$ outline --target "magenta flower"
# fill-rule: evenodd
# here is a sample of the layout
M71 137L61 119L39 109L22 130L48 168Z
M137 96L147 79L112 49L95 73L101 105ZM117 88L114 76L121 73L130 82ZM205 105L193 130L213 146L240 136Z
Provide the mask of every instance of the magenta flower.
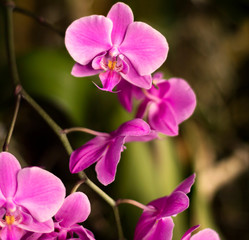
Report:
M132 107L132 97L134 96L138 99L143 99L139 106L136 117L142 118L147 115L149 123L152 129L170 136L178 135L179 128L178 125L191 116L196 106L196 98L195 94L191 88L185 80L178 78L172 78L168 80L162 79L162 75L157 73L153 78L153 82L156 86L152 86L150 90L143 90L144 96L141 96L142 90L134 86L127 87L128 83L122 83L122 85L118 87L119 93L118 93L120 102L124 106L126 110L131 111Z
M62 240L70 239L91 240L95 240L94 236L91 232L80 225L78 223L84 222L89 216L91 210L90 203L87 196L81 192L76 192L69 195L64 201L63 205L55 215L54 220L55 218L55 228L53 232L44 234L33 234L26 240L50 240L48 239L55 240L57 239ZM75 233L79 238L73 237Z
M72 70L72 75L79 77L89 76L98 74L103 86L102 90L108 91L112 91L122 78L137 86L148 89L151 87L152 80L150 74L160 67L166 59L168 51L168 45L165 37L156 30L145 23L141 22L134 22L132 10L126 4L119 2L112 6L107 16L94 15L81 18L73 22L66 31L65 40L66 47L69 53L76 62Z
M188 208L189 204L189 199L186 194L190 192L191 186L193 185L195 178L195 173L182 182L171 194L171 195L160 198L150 202L144 210L137 224L135 231L134 240L149 240L153 239L160 240L171 240L173 232L174 224L172 218L174 216Z
M120 159L121 153L124 149L124 145L126 142L137 141L148 141L155 138L157 135L151 132L149 125L141 119L134 119L124 123L116 130L110 133L100 133L94 138L79 148L74 151L71 155L69 165L70 170L73 174L81 171L87 168L94 163L97 162L96 166L96 170L98 179L102 184L107 185L114 181L115 177L116 171L117 166Z
M28 231L40 233L47 233L53 231L54 227L52 217L62 205L65 195L65 188L61 180L49 172L37 167L29 167L22 169L17 159L11 154L7 152L0 152L0 218L1 216L0 225L0 232L1 240L18 240Z
M200 226L198 225L191 228L185 233L181 239L182 240L220 240L219 235L213 230L208 228L200 231L196 234L194 234L191 238L191 233Z

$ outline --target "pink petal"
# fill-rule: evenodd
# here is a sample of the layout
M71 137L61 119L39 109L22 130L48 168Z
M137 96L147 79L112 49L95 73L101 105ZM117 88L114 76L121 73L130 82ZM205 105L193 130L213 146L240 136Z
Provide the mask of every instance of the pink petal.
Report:
M13 197L16 191L17 185L17 174L21 167L17 159L11 154L7 152L1 152L0 155L0 206L2 201L4 201L4 196L5 198L9 197Z
M194 226L187 230L181 239L182 240L190 240L191 234L191 233L197 229L200 225L195 225L197 226Z
M134 96L137 99L141 99L145 96L144 95L142 91L141 88L135 86L127 81L123 80L121 80L119 84L117 86L117 92L118 98L122 106L129 112L133 111L132 110L132 100Z
M119 84L117 86L117 95L120 102L123 107L129 112L133 111L132 110L132 87L133 85L124 80L121 80Z
M128 25L133 22L133 15L132 11L129 6L123 3L120 2L113 5L108 14L107 17L111 19L113 23L112 36L112 43L116 45L118 45L123 41Z
M55 219L59 222L60 226L65 227L70 227L76 223L80 223L86 220L88 217L90 213L91 209L90 203L87 196L84 193L80 192L75 192L71 194L64 200L64 202L62 206L56 214Z
M10 225L12 226L7 226L3 227L0 231L1 240L15 240L22 239L20 238L24 235L25 231L14 225Z
M114 181L116 172L117 166L120 160L121 153L123 146L125 137L121 136L118 136L120 137L116 137L108 146L108 149L105 155L97 162L96 167L97 177L100 182L104 185L107 185Z
M120 52L126 56L130 60L132 64L140 75L144 76L150 74L160 67L166 59L168 52L168 44L164 36L156 30L147 24L142 22L133 22L128 26L124 41L122 43L119 48Z
M73 152L70 157L69 168L71 173L76 173L81 171L85 169L94 163L99 160L104 153L107 147L108 141L109 140L105 137L101 137L97 136L89 141L85 144L79 148L74 151Z
M145 100L141 102L137 110L136 117L139 118L143 118L146 113L147 107L150 102L151 101L146 98Z
M168 218L163 218L159 220L156 221L153 227L150 231L148 235L145 236L144 240L172 240L173 233L174 223L171 217L166 217Z
M23 221L17 226L23 229L31 232L42 233L48 233L54 230L54 224L52 218L44 222L40 222L36 220L26 213L22 212L22 215L26 221Z
M122 77L130 83L136 86L141 88L150 89L152 85L152 79L151 75L147 75L141 76L137 71L129 60L129 59L124 57L124 59L123 60L128 67L129 70L128 71L126 74L122 73L123 72L120 73Z
M17 176L18 184L17 191L14 199L16 204L26 208L35 219L41 222L44 222L50 219L58 210L61 206L64 200L65 194L65 188L61 180L51 173L47 171L37 167L33 167L20 170Z
M95 240L93 233L87 229L82 226L76 226L78 227L73 227L71 230L79 236L79 238L70 238L70 240L78 239L83 240Z
M119 83L121 79L121 75L117 72L108 70L108 71L100 73L100 75L99 76L103 86L103 88L98 87L100 88L99 89L106 91L112 92L113 88Z
M113 136L141 136L148 135L150 132L150 126L143 120L139 118L135 118L137 119L133 119L124 123L115 131L110 134Z
M82 65L77 63L73 66L71 74L76 77L82 77L95 75L100 73L103 70L97 70L93 69L91 63L90 63L86 65Z
M129 136L125 138L125 143L132 142L146 142L159 138L158 136L158 132L154 131L156 130L151 130L151 131L148 135L140 136Z
M200 231L196 234L191 237L191 240L220 240L219 235L213 230L208 228Z
M153 206L158 210L157 219L159 219L163 217L167 217L175 215L183 211L188 208L189 204L189 200L187 196L187 195L182 192L173 192L171 195L160 198L153 201L148 204L148 205Z
M150 105L148 116L150 126L154 129L165 134L170 136L174 136L178 135L178 125L175 118L174 112L170 105L166 104L167 103L162 102L158 104L153 102Z
M185 80L178 78L172 78L168 80L170 87L167 93L164 98L168 100L166 101L169 102L174 110L176 120L178 124L185 120L191 116L196 106L196 98L195 94L189 85Z
M174 192L179 191L181 191L185 193L186 194L190 192L191 188L195 181L196 174L195 173L193 174L187 178L177 186L177 187L174 191Z
M113 24L111 20L103 16L91 15L93 16L84 17L74 21L71 25L67 28L65 38L65 44L68 51L74 60L82 65L86 65L97 55L102 52L110 49L112 45L111 40L111 33Z
M156 219L154 213L149 211L144 211L139 219L135 229L134 238L134 240L137 240L146 239L145 236L148 235L156 222Z

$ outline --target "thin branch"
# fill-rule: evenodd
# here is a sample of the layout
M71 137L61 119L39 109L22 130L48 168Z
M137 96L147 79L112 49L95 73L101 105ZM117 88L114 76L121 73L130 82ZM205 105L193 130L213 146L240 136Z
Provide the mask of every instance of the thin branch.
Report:
M116 205L125 204L129 204L137 207L143 210L151 211L155 211L154 207L151 206L147 206L141 203L131 199L119 199L116 201Z
M5 2L6 10L5 18L6 26L5 30L6 34L6 45L8 60L8 65L9 63L11 77L14 84L16 86L20 85L20 82L17 69L15 52L14 41L13 22L13 13L14 3L11 1L7 1Z
M15 4L12 1L8 0L3 2L6 7L6 13L5 17L6 31L6 43L8 58L11 74L12 79L15 86L18 91L18 99L17 101L14 115L8 136L4 148L7 149L8 143L10 140L13 131L17 116L20 103L19 98L23 97L46 122L57 135L61 141L66 150L69 156L73 150L67 137L60 126L43 110L40 106L21 86L18 74L16 62L14 43L13 24L13 9L15 8ZM100 196L108 203L113 207L115 217L119 235L119 239L124 239L118 209L116 205L114 200L88 178L86 174L83 171L78 174L81 179L84 179L86 184ZM30 14L30 18L35 15Z
M17 6L14 6L13 10L18 13L22 14L31 18L38 22L39 24L44 26L51 30L52 31L56 33L62 37L64 38L65 34L65 33L57 28L43 18L44 17L38 16L32 12L28 10L21 8Z
M63 133L67 134L73 132L84 132L92 135L99 136L103 136L105 137L110 135L107 133L100 132L86 128L80 127L74 127L72 128L65 129L64 128Z
M21 95L18 93L17 95L15 108L13 117L11 123L9 130L4 142L2 150L4 151L8 151L9 144L12 136L16 121L20 106L21 99Z

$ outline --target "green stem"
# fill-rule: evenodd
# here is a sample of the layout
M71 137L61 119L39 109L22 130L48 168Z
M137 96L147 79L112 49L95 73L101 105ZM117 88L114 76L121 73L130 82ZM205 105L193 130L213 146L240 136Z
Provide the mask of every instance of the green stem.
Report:
M62 128L39 106L41 105L37 104L35 100L23 89L21 91L22 96L36 111L36 112L40 114L40 115L47 123L59 138L60 139L68 154L69 155L71 154L73 150L69 142L67 137L63 132Z
M91 129L80 127L75 127L71 128L65 129L62 131L66 134L73 132L82 132L97 136L109 137L108 136L110 135L107 133L99 132Z
M11 1L7 1L5 2L6 8L6 12L5 17L6 27L5 32L6 30L6 47L7 51L8 61L9 64L11 77L14 84L16 86L20 85L20 82L17 69L15 52L14 43L13 23L13 13L14 3Z
M19 93L17 96L15 108L13 117L11 123L9 130L4 142L2 150L4 151L8 151L8 148L12 135L15 125L19 109L21 100L21 96Z
M73 150L70 144L66 135L61 128L36 102L22 87L19 79L16 61L14 44L13 23L13 10L15 6L13 2L9 0L5 1L6 9L6 14L5 18L6 22L6 43L8 58L11 74L12 79L15 86L18 91L18 99L22 97L33 107L47 123L60 139L69 156ZM85 180L85 183L108 203L108 204L112 206L114 213L117 225L119 237L120 240L124 239L118 209L114 200L88 178L86 174L83 171L79 173L79 177ZM20 103L20 100L17 100L15 111L10 130L7 137L6 144L6 148L8 145L13 131L17 116Z

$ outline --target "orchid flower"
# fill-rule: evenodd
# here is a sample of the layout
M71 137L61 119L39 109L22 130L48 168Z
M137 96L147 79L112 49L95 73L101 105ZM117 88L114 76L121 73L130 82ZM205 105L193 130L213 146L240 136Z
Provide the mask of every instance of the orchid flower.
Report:
M55 221L55 227L54 231L50 233L40 234L35 233L28 237L27 236L27 240L65 240L70 239L91 240L95 240L94 236L91 232L80 225L78 223L84 222L89 216L91 210L90 203L87 196L81 192L74 192L67 197L64 201L63 205L55 215L54 217ZM74 237L75 233L79 238Z
M144 95L141 96L142 91L140 88L133 86L126 86L130 83L120 83L121 85L117 87L119 91L118 94L120 102L124 106L126 110L131 111L132 107L132 97L134 96L138 99L142 99L137 111L136 117L142 118L146 115L148 115L148 122L152 129L170 136L174 136L178 135L179 128L178 125L191 116L196 106L196 97L194 92L191 88L186 81L180 78L171 78L168 80L162 79L162 75L157 73L153 77L153 83L157 86L153 86L148 90L143 90Z
M41 233L47 233L53 231L54 227L52 218L62 205L65 195L65 188L61 180L51 173L38 167L27 167L22 169L17 159L11 154L7 152L1 152L0 156L0 232L1 240L19 240L27 231Z
M200 226L198 225L191 228L185 233L181 239L182 240L220 240L219 235L213 230L208 228L200 231L199 232L195 234L191 237L191 233Z
M182 182L170 195L155 200L149 203L144 210L137 224L135 231L134 240L150 240L154 239L159 240L170 240L172 239L174 224L172 217L183 211L188 208L189 204L189 199L186 194L190 192L191 186L193 185L195 178L195 173Z
M156 30L145 23L141 22L134 22L132 11L129 6L121 2L113 5L106 17L98 15L87 16L74 21L66 30L65 41L65 45L69 53L76 62L72 70L72 75L78 77L90 76L98 74L103 86L102 90L111 92L116 85L123 79L133 84L142 88L149 89L152 83L151 73L161 66L166 59L168 52L168 45L165 37Z
M148 141L153 139L157 137L157 133L151 132L149 125L141 119L134 119L124 123L116 130L110 133L99 133L96 137L92 139L82 146L74 151L71 155L70 159L69 166L71 173L77 173L87 168L91 165L97 162L96 166L97 178L102 184L107 185L114 181L115 177L116 171L117 166L120 159L121 153L125 148L124 145L126 142L137 141Z

